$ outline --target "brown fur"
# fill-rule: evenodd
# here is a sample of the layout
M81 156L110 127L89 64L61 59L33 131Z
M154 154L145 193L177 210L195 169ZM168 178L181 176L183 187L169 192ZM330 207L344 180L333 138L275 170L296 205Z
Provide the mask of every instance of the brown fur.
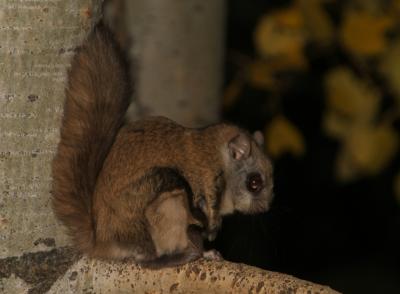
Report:
M82 251L87 253L92 250L95 243L94 226L92 215L92 195L94 191L98 174L113 142L116 134L123 122L124 114L129 103L130 90L127 75L122 60L119 56L119 51L109 32L100 24L89 37L72 60L68 83L58 150L53 162L53 207L57 216L67 227L77 247Z
M70 72L59 147L53 163L53 205L56 215L66 225L75 244L81 251L95 257L104 258L120 258L131 257L147 266L158 267L178 265L202 256L202 233L212 239L215 235L221 223L221 216L237 210L247 213L266 211L272 195L272 167L261 151L255 139L246 132L232 125L218 124L202 129L187 129L164 117L151 117L123 125L123 118L127 108L130 93L128 75L116 44L107 29L99 25L80 49L73 60ZM261 192L253 195L247 191L246 184L247 175L255 171L261 174L265 184Z
M189 246L189 239L186 231L189 223L190 214L188 205L184 205L187 201L187 196L185 190L177 190L175 191L161 193L150 205L146 206L145 215L149 225L149 231L152 237L155 247L157 255L160 256L164 254L172 254L177 251L182 252ZM174 235L174 239L170 237Z

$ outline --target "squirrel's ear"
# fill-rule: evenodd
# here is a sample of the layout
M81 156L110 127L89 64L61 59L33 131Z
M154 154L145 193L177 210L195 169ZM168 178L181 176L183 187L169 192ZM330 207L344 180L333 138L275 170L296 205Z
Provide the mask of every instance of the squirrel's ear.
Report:
M230 153L233 159L238 160L246 159L249 155L251 150L251 144L249 139L246 135L242 134L239 134L229 141L228 145Z
M255 131L253 135L253 137L256 142L259 146L263 146L264 144L264 136L261 131Z

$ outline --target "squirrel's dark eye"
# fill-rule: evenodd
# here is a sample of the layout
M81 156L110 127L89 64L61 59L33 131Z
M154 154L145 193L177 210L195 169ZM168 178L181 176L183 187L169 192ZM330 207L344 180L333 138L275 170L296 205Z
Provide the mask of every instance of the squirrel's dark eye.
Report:
M248 175L247 180L247 188L250 192L255 193L259 192L264 186L263 180L260 174L258 173L252 173Z

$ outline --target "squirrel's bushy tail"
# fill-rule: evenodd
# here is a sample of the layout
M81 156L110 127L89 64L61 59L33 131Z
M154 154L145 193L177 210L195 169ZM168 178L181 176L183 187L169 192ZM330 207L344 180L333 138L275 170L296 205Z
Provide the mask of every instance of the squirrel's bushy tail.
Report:
M55 214L67 227L76 247L83 252L89 253L95 244L95 231L92 214L92 197L98 175L117 133L123 122L126 110L129 104L130 92L130 82L127 68L118 46L109 30L104 25L99 24L79 49L72 61L66 93L66 98L58 148L52 167L53 181L52 191L53 195L52 203Z

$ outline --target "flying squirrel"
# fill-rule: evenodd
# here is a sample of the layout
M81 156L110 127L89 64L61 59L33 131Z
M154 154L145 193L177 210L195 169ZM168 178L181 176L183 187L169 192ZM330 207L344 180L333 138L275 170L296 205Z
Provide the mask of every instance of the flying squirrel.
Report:
M65 103L58 148L52 167L52 203L55 214L66 227L76 248L91 257L103 259L117 259L132 258L135 262L151 268L160 268L180 265L202 257L218 258L203 249L203 238L214 239L221 224L221 217L236 211L248 214L258 213L268 210L273 194L272 165L262 151L262 135L259 131L252 135L234 125L222 123L198 129L184 127L165 117L150 117L129 123L125 116L131 96L131 85L126 60L117 40L108 27L99 22L76 53L69 69Z

